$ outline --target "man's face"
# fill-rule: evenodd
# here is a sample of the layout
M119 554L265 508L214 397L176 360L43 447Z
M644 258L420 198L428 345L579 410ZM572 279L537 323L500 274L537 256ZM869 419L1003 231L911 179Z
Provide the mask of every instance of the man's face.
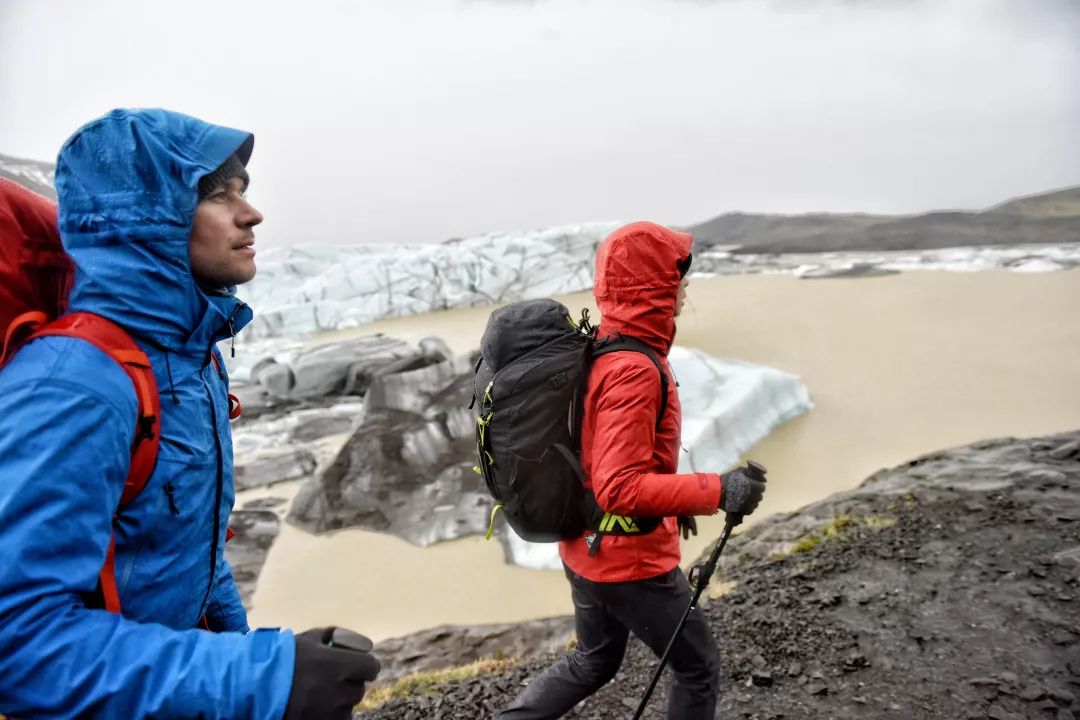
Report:
M242 284L252 280L256 273L253 227L263 222L263 216L245 199L246 184L241 178L233 178L212 191L197 204L189 244L189 257L192 274L201 285L210 288L222 288Z
M675 316L678 317L682 311L686 298L687 288L689 284L689 279L683 278L680 282L675 312Z

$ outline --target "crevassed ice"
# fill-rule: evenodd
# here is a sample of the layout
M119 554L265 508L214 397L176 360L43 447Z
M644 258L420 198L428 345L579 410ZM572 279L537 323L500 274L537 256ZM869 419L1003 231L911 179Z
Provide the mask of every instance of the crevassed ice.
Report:
M241 296L257 309L255 319L240 337L242 343L270 337L297 336L358 326L378 319L535 298L586 290L592 287L595 250L618 223L585 223L524 232L496 233L440 244L407 246L383 244L335 245L299 245L261 251L257 278L240 289ZM858 265L883 270L926 270L973 271L1000 268L1031 272L1054 271L1080 265L1080 242L1060 245L991 246L897 251L842 251L819 253L764 254L732 254L732 246L705 247L695 258L694 275L758 273L787 273L822 278Z
M593 223L517 233L493 234L437 245L401 246L394 245L298 246L271 249L261 254L257 279L240 289L242 297L258 310L254 322L245 330L243 341L280 336L294 336L350 327L385 318L574 292L593 286L593 258L600 241L616 227L616 223Z

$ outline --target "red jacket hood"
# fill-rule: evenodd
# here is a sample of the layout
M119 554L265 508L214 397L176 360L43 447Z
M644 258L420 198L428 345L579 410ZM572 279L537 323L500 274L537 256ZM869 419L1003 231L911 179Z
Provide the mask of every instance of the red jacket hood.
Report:
M668 353L675 335L675 310L681 278L676 263L690 256L693 240L692 234L677 231L649 222L636 222L616 230L603 241L597 253L594 294L601 316L600 337L618 333L633 336L645 342L664 355Z

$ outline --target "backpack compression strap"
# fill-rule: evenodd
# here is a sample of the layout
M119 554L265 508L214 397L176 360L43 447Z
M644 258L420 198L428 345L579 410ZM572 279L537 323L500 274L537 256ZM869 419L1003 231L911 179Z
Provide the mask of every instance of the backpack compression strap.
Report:
M108 319L91 313L78 312L63 316L34 333L33 337L60 336L78 338L90 343L109 356L120 365L133 383L138 403L138 415L131 453L131 461L127 478L114 519L124 507L130 504L144 488L155 466L160 438L160 403L156 380L147 356L123 329ZM115 578L115 533L111 536L105 563L99 575L99 580L105 608L111 612L120 613L120 603Z
M620 516L601 511L590 493L586 503L589 529L593 531L592 539L588 543L590 558L599 552L601 542L604 535L645 534L653 531L661 522L662 518L637 518L626 516ZM659 433L668 403L669 380L666 372L654 350L644 342L632 336L616 335L599 342L593 351L592 357L614 352L625 351L637 352L649 358L656 367L660 375L661 387L660 405L655 424L655 431ZM579 469L579 474L584 485L584 474Z

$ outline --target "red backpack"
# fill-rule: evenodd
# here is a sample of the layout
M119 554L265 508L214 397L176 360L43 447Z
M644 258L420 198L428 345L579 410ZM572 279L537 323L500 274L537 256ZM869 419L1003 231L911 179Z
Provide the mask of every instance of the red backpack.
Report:
M56 205L52 201L0 177L0 328L3 332L3 344L0 348L0 370L21 346L33 338L54 335L79 338L92 344L118 363L132 381L138 402L138 415L129 471L116 513L131 503L144 488L154 468L158 452L160 405L156 380L146 355L122 328L104 317L84 312L64 314L74 275L74 264L63 248L59 237ZM114 571L115 539L114 533L99 578L105 609L119 614L120 606Z

